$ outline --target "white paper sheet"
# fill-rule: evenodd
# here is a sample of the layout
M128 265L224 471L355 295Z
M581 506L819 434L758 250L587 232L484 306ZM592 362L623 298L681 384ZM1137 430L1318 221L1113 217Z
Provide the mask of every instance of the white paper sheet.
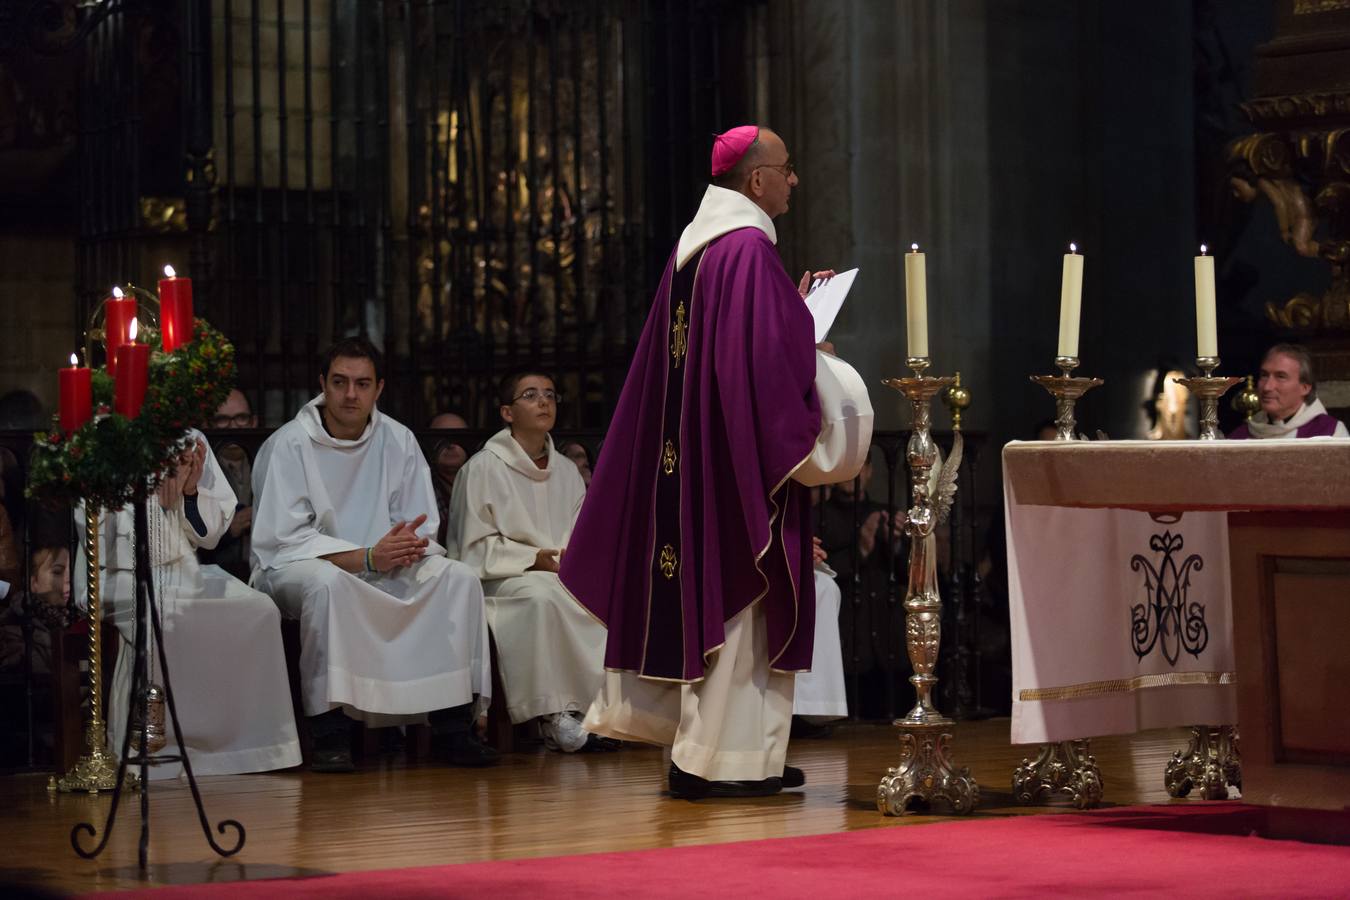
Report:
M844 302L859 270L855 268L835 275L833 278L815 285L805 298L815 323L815 343L824 341Z

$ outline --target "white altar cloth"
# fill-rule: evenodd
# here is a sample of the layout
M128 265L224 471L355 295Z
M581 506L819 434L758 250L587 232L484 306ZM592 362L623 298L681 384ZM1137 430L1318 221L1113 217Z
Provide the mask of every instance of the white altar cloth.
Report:
M1270 486L1237 485L1237 506L1230 504L1232 464L1252 463L1252 481L1260 483L1269 444L1180 443L1110 442L1013 442L1004 451L1005 514L1007 527L1013 679L1012 742L1016 744L1049 742L1173 726L1235 724L1237 717L1226 509L1316 507L1326 502L1317 485L1272 501ZM1218 453L1226 465L1213 465Z

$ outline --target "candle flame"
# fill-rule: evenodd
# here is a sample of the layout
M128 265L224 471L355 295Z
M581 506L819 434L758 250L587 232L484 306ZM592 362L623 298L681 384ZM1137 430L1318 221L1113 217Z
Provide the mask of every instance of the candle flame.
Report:
M133 318L130 323L128 335L130 340L134 342L138 332L138 319L134 317Z
M1076 243L1072 242L1069 244L1070 254L1077 254L1077 247Z
M1200 255L1205 256L1207 253L1207 246L1204 244L1200 244Z
M919 250L919 245L916 243L911 243L911 252L917 253Z
M124 294L120 287L114 286L112 289L112 296L117 299L123 298Z
M78 366L78 359L76 354L72 352L70 356L70 362L72 367Z
M167 278L172 278L176 277L176 272L172 265L167 265L167 263L164 267L164 273Z

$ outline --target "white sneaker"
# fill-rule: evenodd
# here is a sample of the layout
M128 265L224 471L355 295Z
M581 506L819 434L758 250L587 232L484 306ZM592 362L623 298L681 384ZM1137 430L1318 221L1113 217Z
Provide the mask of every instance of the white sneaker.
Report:
M540 717L540 726L546 747L551 750L569 753L575 753L586 745L589 734L582 726L580 720L568 712L560 712Z

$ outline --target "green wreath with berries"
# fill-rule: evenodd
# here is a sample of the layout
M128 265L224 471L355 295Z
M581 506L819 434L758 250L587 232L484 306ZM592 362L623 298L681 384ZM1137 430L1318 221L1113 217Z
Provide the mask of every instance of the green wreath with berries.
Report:
M172 467L175 460L188 445L187 429L204 427L232 389L235 376L234 348L220 332L198 317L194 323L193 340L170 353L163 353L158 329L144 328L141 341L152 346L145 399L139 415L133 420L112 412L114 386L105 368L96 368L91 377L94 415L73 434L55 431L36 434L26 492L30 497L75 503L81 500L98 509L117 509L147 494Z

